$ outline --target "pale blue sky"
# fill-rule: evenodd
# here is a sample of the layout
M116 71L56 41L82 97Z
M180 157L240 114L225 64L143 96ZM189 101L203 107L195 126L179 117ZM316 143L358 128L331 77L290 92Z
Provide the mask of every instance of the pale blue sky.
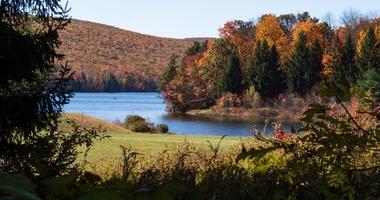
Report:
M276 14L295 13L307 11L313 16L320 18L327 13L332 13L338 20L343 11L347 9L354 9L364 12L374 11L378 12L380 9L380 0L70 0L68 5L72 8L71 15L74 18L81 19L111 25L133 31L157 36L178 38L193 37L215 37L219 35L217 29L227 21L235 19L249 20L255 19L263 14L270 13Z

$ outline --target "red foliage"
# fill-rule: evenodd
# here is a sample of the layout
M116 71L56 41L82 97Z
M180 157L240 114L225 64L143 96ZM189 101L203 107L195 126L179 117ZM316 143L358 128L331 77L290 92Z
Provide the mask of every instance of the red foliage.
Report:
M281 126L281 124L276 124L275 122L274 126L274 130L273 137L277 140L283 142L284 142L290 139L290 134L285 132L285 130L284 132Z

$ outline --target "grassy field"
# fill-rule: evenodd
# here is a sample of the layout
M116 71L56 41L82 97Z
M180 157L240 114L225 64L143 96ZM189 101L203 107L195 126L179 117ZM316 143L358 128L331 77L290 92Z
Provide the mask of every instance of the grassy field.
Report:
M121 150L120 145L132 148L136 151L145 155L153 155L158 153L168 148L173 145L176 145L187 142L199 148L204 149L209 148L209 141L214 147L218 144L221 138L216 136L200 136L178 135L150 134L137 133L125 132L120 132L116 133L107 133L111 136L109 139L105 139L101 141L97 141L93 147L88 154L87 159L90 163L92 163L102 159L108 159L117 158L121 156ZM222 140L220 147L221 151L227 150L237 144L246 139L247 138L233 137L227 137Z
M180 135L159 134L139 133L135 133L118 125L93 117L76 113L64 113L59 128L63 131L70 131L70 126L65 120L71 120L85 128L90 128L94 127L107 132L105 133L111 137L100 141L96 141L91 150L89 151L86 159L92 163L102 159L109 159L121 157L121 146L132 148L137 152L147 155L154 155L159 153L166 149L167 149L174 145L178 145L187 142L198 148L204 149L209 148L210 142L215 148L221 139L221 136L202 136ZM220 150L224 151L247 139L247 137L226 137L221 141ZM81 149L82 152L85 149Z

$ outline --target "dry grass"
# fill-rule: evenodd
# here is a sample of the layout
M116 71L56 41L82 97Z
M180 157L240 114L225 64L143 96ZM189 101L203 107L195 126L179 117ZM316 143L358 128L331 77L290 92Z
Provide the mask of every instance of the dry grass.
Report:
M67 123L67 120L71 120L75 122L76 124L88 129L93 128L97 128L100 130L108 132L110 132L131 133L132 132L118 125L90 116L77 113L63 113L60 125L59 126L59 130L64 131L62 132L69 131L70 131L72 127L71 127L69 123Z

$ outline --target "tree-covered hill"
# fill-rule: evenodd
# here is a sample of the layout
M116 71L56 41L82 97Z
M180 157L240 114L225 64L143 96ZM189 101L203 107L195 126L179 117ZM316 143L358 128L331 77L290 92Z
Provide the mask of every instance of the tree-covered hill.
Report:
M62 45L59 50L66 55L66 59L75 72L73 85L75 91L153 91L168 60L173 53L181 57L185 50L198 38L182 39L176 39L164 38L146 35L109 26L91 22L78 20L73 20L61 33ZM201 41L206 40L202 37Z

